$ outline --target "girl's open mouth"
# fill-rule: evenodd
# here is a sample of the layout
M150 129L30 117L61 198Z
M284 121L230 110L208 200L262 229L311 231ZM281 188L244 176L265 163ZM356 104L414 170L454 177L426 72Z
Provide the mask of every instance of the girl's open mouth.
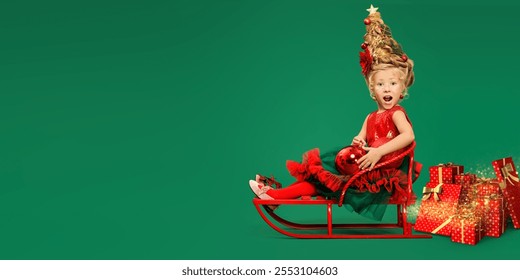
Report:
M389 102L394 98L392 96L388 95L387 95L383 97L383 99L385 102Z

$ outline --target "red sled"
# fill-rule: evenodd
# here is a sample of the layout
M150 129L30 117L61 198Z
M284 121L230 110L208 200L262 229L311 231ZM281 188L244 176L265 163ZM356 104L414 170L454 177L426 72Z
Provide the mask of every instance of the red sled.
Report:
M253 198L253 203L261 217L267 224L280 233L294 238L317 239L382 239L415 238L431 238L432 234L417 233L413 231L413 224L408 221L407 206L412 204L415 197L413 193L412 181L414 162L414 151L416 144L414 141L403 153L389 160L378 164L373 168L380 168L405 158L403 164L408 163L407 178L407 186L404 194L399 195L399 192L394 192L387 204L396 205L397 210L396 223L365 223L361 224L357 223L347 224L333 223L332 216L333 205L342 206L346 191L358 177L369 171L368 169L361 170L353 176L350 179L342 188L340 199L327 198L321 197L307 197L296 199L283 199L265 200L257 198ZM269 207L273 205L325 205L326 209L326 222L320 223L307 223L307 224L290 221L279 216Z

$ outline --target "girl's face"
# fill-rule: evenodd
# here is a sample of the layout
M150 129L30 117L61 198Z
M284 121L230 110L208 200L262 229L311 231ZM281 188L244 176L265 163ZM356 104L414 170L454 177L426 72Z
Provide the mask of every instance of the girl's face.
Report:
M400 71L396 69L388 69L379 71L374 75L373 80L373 91L374 97L378 105L378 110L381 111L387 110L393 108L399 102L400 98L403 93L404 89L404 85L401 79Z

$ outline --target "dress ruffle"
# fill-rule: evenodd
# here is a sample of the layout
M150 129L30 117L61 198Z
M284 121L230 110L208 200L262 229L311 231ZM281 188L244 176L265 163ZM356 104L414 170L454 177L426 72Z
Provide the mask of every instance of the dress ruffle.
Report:
M345 184L350 177L350 175L344 175L332 172L324 168L322 162L319 149L315 148L303 154L301 163L290 160L287 161L286 165L289 172L297 181L317 181L333 192L337 191Z

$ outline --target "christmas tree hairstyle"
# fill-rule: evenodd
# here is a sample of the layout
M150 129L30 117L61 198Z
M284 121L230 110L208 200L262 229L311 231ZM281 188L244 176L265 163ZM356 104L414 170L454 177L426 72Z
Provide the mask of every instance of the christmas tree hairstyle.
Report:
M360 47L365 51L360 53L360 63L362 68L362 72L370 89L371 77L379 70L397 67L403 74L403 81L406 89L412 85L414 81L413 62L403 51L401 46L392 36L391 30L383 21L379 12L377 12L378 8L372 6L367 10L369 13L368 17L363 21L366 26L366 33L364 36L364 42ZM407 95L407 89L404 94Z

